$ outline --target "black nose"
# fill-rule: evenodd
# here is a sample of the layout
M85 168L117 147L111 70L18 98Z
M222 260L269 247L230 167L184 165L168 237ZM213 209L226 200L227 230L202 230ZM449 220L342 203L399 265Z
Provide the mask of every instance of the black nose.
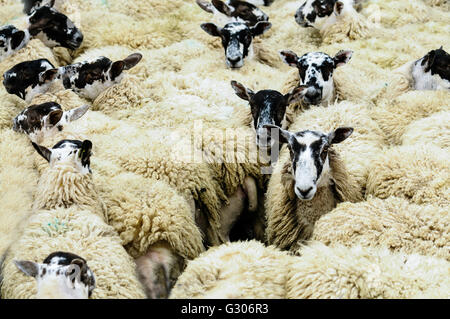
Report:
M311 90L313 91L308 90L305 95L309 100L316 100L320 98L320 91L316 90Z
M306 190L302 190L299 188L296 189L300 192L299 193L304 197L308 197L307 196L310 192L312 189L312 187L311 187Z
M84 35L82 35L78 36L75 40L77 43L81 43L82 42L84 37L82 36Z

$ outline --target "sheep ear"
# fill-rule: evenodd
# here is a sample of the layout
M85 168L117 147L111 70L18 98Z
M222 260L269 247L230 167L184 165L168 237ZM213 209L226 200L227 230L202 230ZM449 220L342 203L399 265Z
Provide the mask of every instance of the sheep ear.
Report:
M287 50L282 50L284 51L280 51L279 54L281 58L284 62L290 66L295 67L297 67L299 58L298 57L293 51Z
M140 62L143 56L139 53L133 53L123 60L124 64L125 64L124 69L124 70L128 70L132 68Z
M354 129L350 127L341 127L330 133L328 137L330 145L331 144L337 144L342 142L345 140L353 133Z
M14 50L19 47L22 43L25 37L25 32L23 31L17 31L12 35L11 42L11 46L13 50Z
M80 150L78 155L81 160L83 164L88 163L91 155L92 146L92 142L88 140L84 140L82 143L81 150Z
M341 1L336 1L335 5L334 6L334 12L338 15L340 15L341 14L343 9L344 9L344 3Z
M54 68L55 69L50 69L40 73L39 76L39 80L40 84L42 84L53 81L57 77L58 73L58 69Z
M341 50L335 55L334 60L335 64L335 68L339 67L347 63L351 58L353 54L353 51L351 50Z
M27 275L35 278L38 276L40 267L37 263L29 261L20 261L14 260L14 262L18 269Z
M55 110L51 112L50 112L47 118L46 119L45 124L47 127L51 126L55 126L61 119L63 115L63 111L61 110Z
M212 36L221 37L221 29L218 27L213 23L204 23L200 25L200 26L203 30Z
M250 28L253 38L254 37L264 34L266 31L270 29L272 25L270 22L264 21L260 21L254 26Z
M435 50L432 50L424 57L422 62L421 65L423 65L425 69L424 70L425 72L429 72L431 68L434 63L435 59Z
M215 11L213 11L211 3L207 2L209 1L200 0L196 0L196 2L200 8L201 8L205 11L209 13L213 13Z
M121 61L117 61L113 63L110 70L110 75L112 79L114 79L120 75L123 71L125 67L125 62Z
M287 105L289 105L292 103L300 101L304 96L306 92L307 88L307 86L303 86L303 85L295 88L289 93L284 96L286 101L287 101Z
M87 112L90 106L86 104L77 108L70 110L66 112L67 116L67 120L68 122L72 122L79 119L80 118Z
M72 260L70 264L74 266L74 267L78 267L79 273L82 274L86 273L87 269L87 266L85 261L79 258L76 258ZM69 269L67 275L69 275L72 269ZM77 273L76 271L75 274Z
M43 146L37 145L36 143L32 142L32 144L36 151L45 159L49 162L50 162L52 152L51 151L51 150Z
M231 81L231 85L235 92L237 96L244 100L249 101L250 101L253 96L254 96L254 92L252 90L245 88L245 86L240 83L235 81Z
M231 8L226 4L223 1L219 0L212 0L212 5L220 12L228 16L231 16L232 12Z
M281 143L289 143L289 141L291 137L293 134L290 132L286 130L284 130L277 126L275 125L267 124L262 127L269 129L270 129L272 138L274 137L272 134L274 131L275 128L277 130L279 134L279 138Z

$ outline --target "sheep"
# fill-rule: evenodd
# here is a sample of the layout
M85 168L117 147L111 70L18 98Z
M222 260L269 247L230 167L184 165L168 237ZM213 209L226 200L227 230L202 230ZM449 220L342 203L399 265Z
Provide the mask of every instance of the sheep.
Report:
M42 264L31 261L13 261L16 265L23 273L36 279L38 285L36 296L37 299L88 299L95 288L95 277L92 271L87 264L85 259L75 254L60 251L52 253L44 259Z
M114 228L106 224L107 216L104 204L101 200L93 183L90 162L92 145L91 141L62 140L51 149L33 143L34 149L49 162L50 166L40 177L33 204L32 212L24 222L21 235L9 248L3 264L2 271L4 280L1 293L4 298L29 298L35 295L36 291L32 282L18 272L12 260L22 260L35 261L58 249L62 249L78 254L82 252L84 257L90 261L90 266L97 279L97 287L92 296L94 298L144 298L145 294L142 286L138 281L133 261L123 248L118 235ZM36 248L36 241L40 241L40 245Z
M383 199L391 196L395 196L406 199L415 204L431 204L443 207L448 206L450 202L450 194L449 190L450 180L450 173L447 161L449 155L448 150L443 149L433 145L406 145L404 146L397 146L380 153L371 163L367 181L366 196L371 195Z
M354 8L355 0L328 0L324 1L306 0L297 10L295 16L295 20L301 27L312 27L319 30L325 43L330 43L347 39L355 39L364 38L369 35L370 25L363 16L361 16Z
M444 51L442 45L439 49L428 52L425 56L418 60L412 65L411 74L413 81L413 88L416 90L450 90L450 54Z
M7 25L0 28L0 62L6 58L12 55L16 52L21 49L29 42L30 38L29 32L22 31L18 29L12 25Z
M450 131L450 111L441 111L443 112L438 112L428 117L411 122L405 129L400 141L401 145L414 145L412 144L421 145L419 144L425 145L434 144L445 149L450 149L450 136L446 132Z
M320 243L310 243L298 252L300 256L295 264L290 268L289 279L286 285L287 298L359 298L363 299L372 298L449 298L449 277L450 263L444 259L416 254L394 253L385 248L370 248L357 245L350 248L342 246L328 247Z
M427 117L435 113L448 110L448 101L450 97L450 93L444 90L438 91L421 91L413 90L402 94L390 102L383 102L377 107L372 108L370 111L371 116L385 133L390 144L399 145L406 128L414 121Z
M254 37L262 35L271 28L272 24L268 22L258 22L254 27L249 27L245 24L241 22L230 22L222 28L219 27L213 23L202 23L201 28L211 36L222 38L222 45L225 51L225 59L226 65L230 68L241 68L244 64L244 59L253 57L253 50L252 41Z
M268 298L275 299L286 298L286 292L285 285L288 279L288 270L294 258L285 252L280 251L272 246L266 247L260 242L254 240L224 244L209 249L197 258L189 262L185 270L178 279L170 295L171 299L189 298L216 299L229 298L233 299L242 298Z
M245 23L249 26L253 26L257 23L261 21L268 21L269 17L260 9L254 5L246 1L234 0L230 0L226 2L219 0L213 0L210 2L203 0L196 0L197 5L205 11L214 14L214 20L216 20L216 23L220 25L224 25L230 22L241 22Z
M179 278L170 296L171 299L188 298L244 298L269 299L282 298L286 299L323 298L440 298L448 298L449 274L450 263L444 259L414 254L394 253L384 248L364 248L358 245L350 248L339 245L335 247L328 247L318 242L312 242L300 249L297 256L290 255L271 246L267 247L255 241L225 244L210 249L188 264L187 268Z
M37 143L41 143L48 136L54 135L58 131L63 130L64 126L78 119L84 115L89 108L89 105L84 105L80 107L64 112L59 104L54 102L49 102L41 104L32 105L24 110L13 119L13 129L15 132L24 133L29 137L32 142Z
M292 51L288 50L280 51L280 56L283 61L290 66L298 69L300 77L300 85L305 85L307 89L302 100L303 104L307 105L330 104L335 100L335 91L333 79L333 73L335 69L346 64L351 58L354 52L350 50L340 50L333 58L326 54L321 52L310 52L300 57ZM293 86L297 86L297 84L292 85L290 83L284 86L289 86L288 90L292 89Z
M366 201L358 203L341 203L332 211L317 221L311 239L315 241L319 241L329 246L338 244L350 247L357 245L372 247L384 247L394 251L399 251L409 254L413 253L441 258L450 261L450 257L448 244L450 240L450 217L444 208L431 205L419 205L411 204L405 199L393 197L382 199L369 197Z
M295 250L302 241L310 238L316 219L332 210L338 202L345 201L357 202L362 200L369 171L368 161L377 156L384 144L383 134L377 126L370 118L365 107L361 105L342 102L333 106L316 108L304 112L299 115L289 129L301 132L293 134L288 131L280 130L281 139L289 141L288 147L282 148L267 188L265 205L267 220L266 236L269 244L273 244L282 249ZM306 144L305 148L299 148L298 143ZM332 145L346 140L348 141L340 145ZM312 146L318 149L310 153ZM345 125L350 125L354 128L346 128ZM296 164L302 158L302 164ZM308 168L299 169L308 164Z
M288 120L286 117L286 109L290 104L303 98L306 87L298 87L293 89L290 93L283 95L275 90L261 90L256 93L242 85L241 83L235 81L231 81L231 85L236 93L240 98L249 102L253 119L253 126L256 131L256 144L260 147L267 147L271 145L270 135L267 134L267 130L263 126L267 124L275 125L286 129Z

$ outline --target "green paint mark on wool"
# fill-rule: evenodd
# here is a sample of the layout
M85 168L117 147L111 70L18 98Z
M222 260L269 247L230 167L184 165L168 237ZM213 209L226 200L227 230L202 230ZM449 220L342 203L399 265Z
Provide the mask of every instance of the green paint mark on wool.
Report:
M45 222L41 228L45 232L51 237L63 234L69 230L69 229L66 223L58 221L60 220L56 218L54 218L53 222L48 222L45 226Z

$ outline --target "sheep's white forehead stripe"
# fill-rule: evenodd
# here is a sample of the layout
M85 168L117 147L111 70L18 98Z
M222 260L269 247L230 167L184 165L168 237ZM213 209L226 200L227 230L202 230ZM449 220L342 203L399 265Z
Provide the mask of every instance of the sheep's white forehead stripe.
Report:
M243 23L228 23L224 28L224 30L228 30L231 34L234 34L242 31L249 28Z
M314 142L322 139L325 135L320 133L309 131L307 132L303 132L299 134L295 134L295 138L299 144L302 144L307 146L308 147Z

